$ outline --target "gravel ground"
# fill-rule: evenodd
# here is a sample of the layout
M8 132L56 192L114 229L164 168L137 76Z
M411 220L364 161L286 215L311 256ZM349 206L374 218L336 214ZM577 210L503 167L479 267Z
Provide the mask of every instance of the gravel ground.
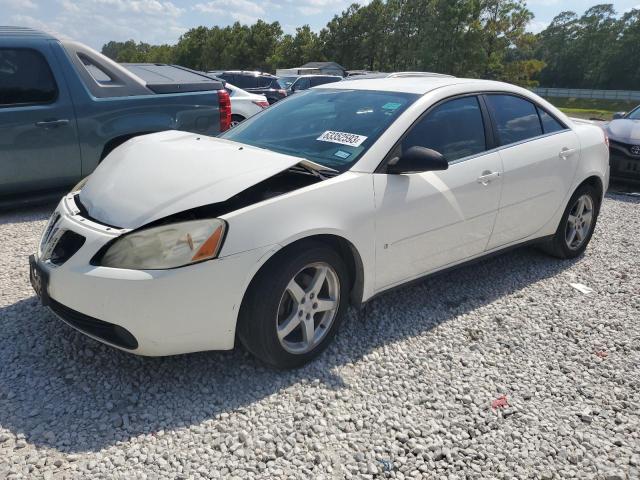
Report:
M563 263L531 249L522 249L389 293L373 302L363 323L355 314L347 320L333 345L316 363L290 373L266 369L243 351L203 353L167 358L139 358L101 345L68 328L38 304L28 284L27 255L32 252L49 211L45 208L0 214L0 478L363 478L492 478L597 478L611 480L640 479L640 198L612 195L606 199L596 234L584 258ZM581 283L594 290L586 295L568 284Z

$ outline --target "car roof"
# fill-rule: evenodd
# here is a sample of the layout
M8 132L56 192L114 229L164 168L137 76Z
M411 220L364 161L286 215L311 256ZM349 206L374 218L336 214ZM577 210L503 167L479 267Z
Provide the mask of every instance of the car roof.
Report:
M52 35L42 31L26 27L10 26L0 26L0 37L20 37L39 38L49 40L56 40L56 38Z
M437 77L407 77L385 78L359 79L355 78L352 80L325 84L317 88L349 90L367 90L412 93L422 95L439 88L456 85L467 84L474 89L484 90L517 91L520 88L503 82L485 80L460 78L454 77Z

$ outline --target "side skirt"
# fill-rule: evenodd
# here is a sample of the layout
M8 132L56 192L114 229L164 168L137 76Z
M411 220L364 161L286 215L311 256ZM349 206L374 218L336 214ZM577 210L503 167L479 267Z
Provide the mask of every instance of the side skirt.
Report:
M361 309L365 308L368 303L382 295L392 292L398 289L408 287L420 283L426 279L450 272L454 270L478 263L493 257L498 256L510 251L523 247L547 242L553 239L554 235L549 235L506 246L481 255L444 268L436 271L427 273L418 277L403 283L386 288L377 292L371 297L364 302L362 302Z

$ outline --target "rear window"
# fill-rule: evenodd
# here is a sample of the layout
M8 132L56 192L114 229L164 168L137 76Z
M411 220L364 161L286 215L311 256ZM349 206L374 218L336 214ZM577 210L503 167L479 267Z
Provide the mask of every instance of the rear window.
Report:
M102 85L112 83L113 81L112 77L98 65L85 55L81 54L78 54L78 57L81 61L87 71L96 82Z
M537 111L536 106L532 103L519 97L508 95L490 94L486 98L496 124L501 145L506 145L526 140L534 137L539 136L543 133L541 123Z
M57 98L58 90L53 75L45 58L38 51L31 49L12 49L0 48L0 106L6 107L10 106L49 103L53 102Z
M256 76L252 75L247 75L238 74L234 75L235 79L233 84L240 88L244 89L249 88L257 88L258 84L258 80Z

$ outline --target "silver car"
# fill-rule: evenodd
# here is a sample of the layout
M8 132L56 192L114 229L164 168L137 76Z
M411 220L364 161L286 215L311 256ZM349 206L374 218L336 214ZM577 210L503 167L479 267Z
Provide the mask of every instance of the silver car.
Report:
M611 176L620 179L625 180L640 181L640 106L627 113L621 112L614 114L613 120L605 126L610 142L610 160Z

